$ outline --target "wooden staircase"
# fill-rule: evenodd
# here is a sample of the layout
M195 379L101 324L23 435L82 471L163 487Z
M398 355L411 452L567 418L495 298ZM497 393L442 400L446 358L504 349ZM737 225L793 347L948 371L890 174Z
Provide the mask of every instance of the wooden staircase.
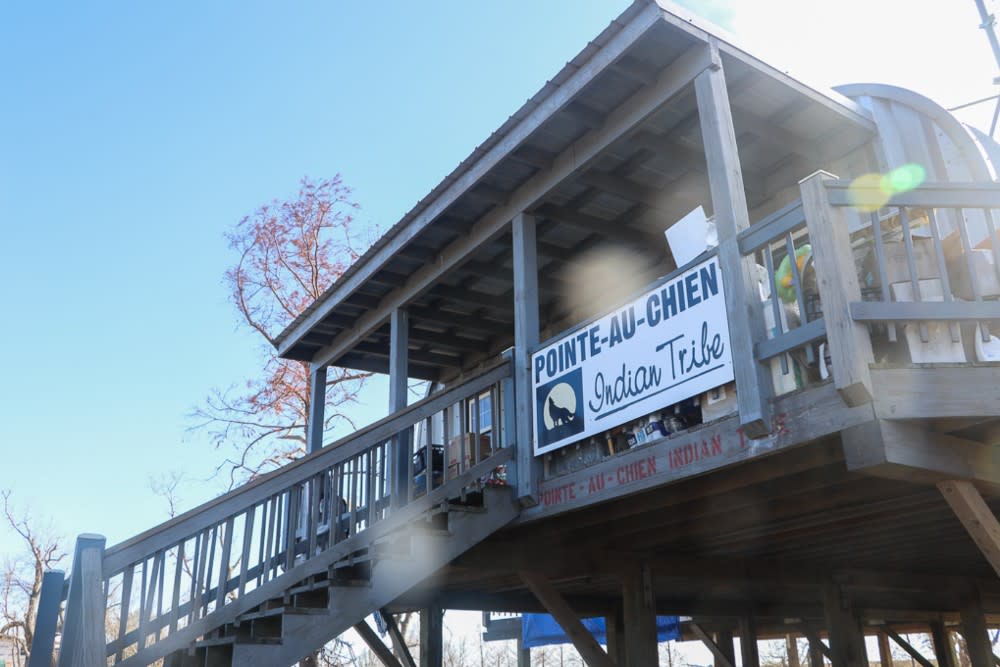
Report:
M205 667L221 665L292 665L433 575L453 559L514 519L520 510L499 472L512 463L514 450L506 429L489 434L468 433L464 419L483 392L489 391L496 401L510 393L510 365L505 361L458 385L414 404L335 443L105 551L101 536L81 535L67 586L59 573L41 594L53 603L39 609L39 619L52 628L35 643L51 647L61 610L64 617L58 667L96 667L162 664L166 667ZM423 435L422 448L434 433L445 442L489 442L490 448L445 469L415 470L413 444ZM462 425L457 438L449 431L452 424Z
M336 562L325 571L308 577L288 589L280 596L269 599L167 657L164 662L165 667L209 667L290 665L304 658L429 577L464 551L516 517L517 513L508 488L485 488L482 493L470 496L471 503L452 502L427 513L417 521L407 523L388 535ZM144 664L130 658L127 664Z

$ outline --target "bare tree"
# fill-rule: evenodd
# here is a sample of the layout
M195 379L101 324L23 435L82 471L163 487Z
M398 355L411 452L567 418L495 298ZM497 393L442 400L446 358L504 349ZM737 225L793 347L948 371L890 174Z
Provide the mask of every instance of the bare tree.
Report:
M20 538L25 548L21 555L11 557L4 563L3 576L0 586L0 639L8 641L12 645L15 661L30 654L43 576L46 571L56 568L66 555L61 547L59 538L53 535L51 530L39 527L27 512L19 514L15 512L10 500L11 491L5 490L0 493L2 499L4 520L8 528ZM16 661L14 667L21 667Z
M349 268L372 239L360 234L353 213L359 208L351 196L351 191L338 176L316 182L303 178L296 199L264 205L241 220L226 236L238 259L224 275L241 324L262 338L262 367L259 375L227 390L214 389L193 412L194 428L208 431L216 447L230 450L219 470L228 469L231 486L295 459L305 451L305 430L310 391L310 376L307 364L278 358L273 347L279 334ZM354 426L346 409L357 400L360 389L369 374L337 368L328 373L324 431L331 431L340 425Z

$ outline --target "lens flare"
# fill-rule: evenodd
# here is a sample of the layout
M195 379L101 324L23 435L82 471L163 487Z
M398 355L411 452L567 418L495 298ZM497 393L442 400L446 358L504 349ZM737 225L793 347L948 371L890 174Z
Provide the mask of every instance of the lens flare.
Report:
M892 170L886 174L872 173L864 174L855 179L849 186L849 197L853 206L864 212L873 212L886 205L893 195L912 190L920 186L925 180L926 172L923 166L915 163L909 163Z

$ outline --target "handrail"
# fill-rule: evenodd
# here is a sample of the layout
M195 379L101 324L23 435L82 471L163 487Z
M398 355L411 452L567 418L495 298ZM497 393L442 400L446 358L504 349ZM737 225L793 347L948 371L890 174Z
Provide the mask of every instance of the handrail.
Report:
M831 206L917 206L935 208L968 208L972 209L993 208L1000 208L1000 183L992 182L924 182L915 189L888 194L878 186L861 184L845 179L828 180L825 184Z
M211 525L217 516L263 501L278 491L305 480L327 467L355 456L374 444L387 440L400 431L419 422L468 394L482 390L510 375L509 361L503 360L485 373L441 393L428 397L298 460L188 511L141 534L108 548L105 553L104 576L108 577L143 555L149 556L175 541L181 536L193 534Z
M79 622L80 606L73 593L77 584L104 591L108 609L115 609L104 651L118 663L131 663L136 652L159 658L191 638L197 629L232 618L266 599L282 586L296 583L292 579L325 572L327 566L363 548L378 536L451 497L466 494L466 486L482 484L481 478L511 460L511 449L501 449L502 420L496 414L494 430L482 428L479 409L487 391L494 415L502 401L500 383L511 376L510 361L502 359L476 376L422 400L331 445L104 551L87 582L74 573L67 603L67 623ZM440 445L432 444L439 436L449 443L448 452L458 457L444 469ZM422 427L423 471L417 471L413 448ZM397 487L392 479L415 480ZM396 461L407 461L405 468L398 468Z

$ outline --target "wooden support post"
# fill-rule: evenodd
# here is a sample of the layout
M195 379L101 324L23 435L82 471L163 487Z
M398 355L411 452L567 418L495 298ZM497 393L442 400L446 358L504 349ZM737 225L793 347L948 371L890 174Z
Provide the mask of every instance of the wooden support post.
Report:
M842 594L839 586L834 583L829 583L823 587L824 608L829 630L830 644L834 667L868 667L864 636L858 620L852 612L850 601Z
M748 614L739 618L739 629L742 667L760 667L759 653L757 639L756 623L752 615Z
M995 571L1000 575L1000 524L975 487L969 481L951 480L938 483L938 487L951 508Z
M850 243L849 233L843 210L830 205L824 182L836 177L820 171L801 181L800 190L823 308L823 315L830 349L835 387L850 407L872 402L872 390L870 365L874 360L870 338L865 323L855 323L850 313L850 302L861 302L861 293Z
M891 647L889 643L889 637L884 631L880 631L877 636L877 637L881 667L893 667L893 661L891 653Z
M516 642L517 662L517 667L531 667L531 655L530 648L524 647L521 635L518 635Z
M833 655L828 646L824 644L818 632L810 626L804 624L800 627L802 632L809 642L809 653L810 667L823 667L825 658L833 662Z
M379 660L387 667L402 667L402 666L390 649L384 644L375 632L371 628L366 620L363 620L353 626L354 629Z
M514 484L517 496L524 506L537 504L534 494L539 480L539 466L534 456L532 441L533 424L530 355L539 342L539 318L537 273L536 226L534 217L522 212L512 220L515 332L514 360L516 459Z
M800 667L800 663L798 651L797 639L795 635L791 634L787 634L785 638L787 661L788 667Z
M443 661L443 609L437 605L433 605L420 611L420 667L442 667Z
M391 415L407 406L408 376L408 340L409 320L407 310L395 309L390 316L389 411ZM410 483L409 468L412 456L409 429L394 436L393 442L394 450L392 461L394 466L393 483L393 507L401 507L407 503Z
M104 667L106 663L105 611L107 604L103 583L103 565L105 538L99 535L83 534L77 538L75 548L60 649L59 667Z
M327 367L324 365L310 364L310 381L309 404L307 427L307 452L312 453L318 451L322 448L325 422L325 411L327 380Z
M625 648L628 666L636 666L657 665L658 655L655 602L652 583L652 575L648 564L642 564L628 570L623 577L623 611Z
M62 592L64 581L64 572L60 570L44 572L38 603L34 630L28 663L28 667L51 667L54 643L62 599Z
M742 174L726 83L717 47L712 45L712 67L700 73L695 79L695 89L709 177L712 204L719 240L718 257L725 285L726 308L729 313L730 339L741 425L750 437L759 437L767 434L771 429L770 401L773 396L773 385L769 368L757 361L754 349L755 342L766 340L766 329L759 295L756 263L752 256L742 257L737 242L737 235L750 225Z
M716 643L722 654L722 657L715 657L715 667L726 667L726 662L730 665L735 665L736 660L735 655L734 632L730 629L724 629L717 632Z
M973 667L993 667L994 659L992 647L979 593L979 591L974 589L968 592L961 604L960 613L962 633L965 639L969 657Z
M624 608L620 602L616 606L614 613L607 615L606 620L607 652L617 665L622 666L627 665L627 658L625 646Z
M956 667L956 662L954 652L951 645L950 634L942 621L938 620L930 623L931 634L938 667Z
M403 667L416 667L416 664L410 652L405 640L397 624L394 616L385 609L380 612L385 621L389 635L393 644L395 654Z
M735 667L735 660L729 655L696 623L692 622L689 626L695 635L710 651L714 657L714 663L715 667ZM729 646L732 653L732 642L730 637Z
M604 650L565 600L545 577L535 572L527 571L520 571L519 576L532 593L559 624L589 667L614 667L615 663ZM637 665L641 664L655 666L655 661L650 663L627 663ZM626 618L626 635L628 631L628 622Z

